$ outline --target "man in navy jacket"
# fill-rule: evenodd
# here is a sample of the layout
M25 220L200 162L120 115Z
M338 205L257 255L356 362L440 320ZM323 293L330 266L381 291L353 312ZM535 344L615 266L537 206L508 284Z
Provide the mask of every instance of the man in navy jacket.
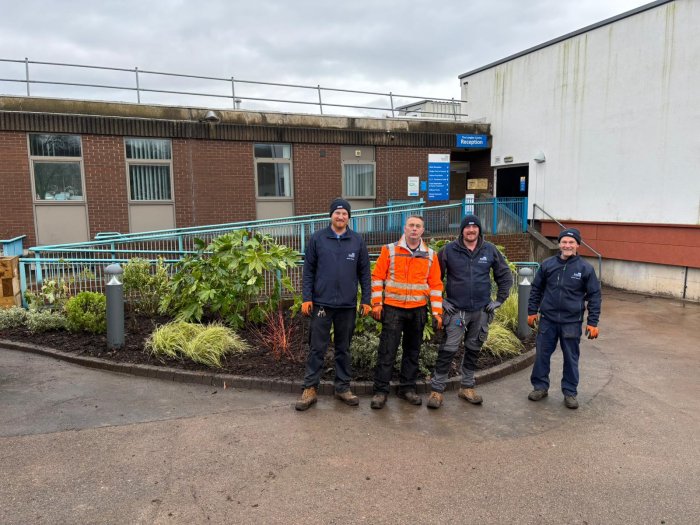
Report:
M335 365L335 397L351 406L357 406L360 400L350 391L351 363L349 347L354 330L356 315L358 281L361 287L362 316L367 315L370 311L371 278L368 251L361 236L348 228L351 208L347 200L337 199L331 203L329 212L331 223L328 227L313 234L305 250L302 284L302 314L311 317L310 336L310 351L307 359L303 393L295 405L296 410L306 410L317 401L317 391L330 338L331 325L334 331Z
M531 376L531 382L534 389L527 397L533 401L539 401L548 395L550 364L551 357L559 341L564 358L563 375L561 384L565 405L572 409L578 408L577 391L579 380L578 362L580 353L579 348L584 312L588 311L586 332L590 340L598 337L598 324L601 306L601 291L599 282L592 266L576 254L582 238L578 229L570 228L559 233L559 254L545 260L538 271L532 284L528 307L528 325L535 326L538 310L540 315L538 332L536 340L536 357Z
M446 332L445 343L440 347L431 383L431 392L426 406L435 409L442 406L449 368L463 338L465 348L461 368L462 376L458 396L471 404L481 404L484 398L476 392L474 378L479 352L488 335L489 324L496 310L508 297L513 281L511 271L504 257L493 244L483 239L480 220L476 215L466 215L461 223L458 237L443 248L438 255L443 279L446 279L446 297L443 301L443 321ZM491 270L498 288L496 299L491 299Z

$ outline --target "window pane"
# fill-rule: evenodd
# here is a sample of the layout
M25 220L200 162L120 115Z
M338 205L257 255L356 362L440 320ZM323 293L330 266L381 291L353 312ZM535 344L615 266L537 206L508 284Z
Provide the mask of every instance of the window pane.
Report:
M171 194L170 173L169 166L159 165L129 165L130 183L130 190L131 200L171 200Z
M37 200L53 200L57 201L76 200L83 200L80 166L79 162L34 162L34 169L36 196Z
M156 139L139 139L129 138L125 140L127 160L128 159L170 160L172 156L170 140Z
M30 134L30 149L31 155L36 156L69 157L81 157L81 152L80 137L75 135L37 134Z
M345 192L347 197L374 197L375 193L374 180L374 165L370 164L344 164L344 182Z
M257 167L258 183L258 197L287 197L291 196L290 169L290 165L286 163L258 163Z
M291 146L287 144L255 144L254 151L255 158L266 158L287 159L291 159Z

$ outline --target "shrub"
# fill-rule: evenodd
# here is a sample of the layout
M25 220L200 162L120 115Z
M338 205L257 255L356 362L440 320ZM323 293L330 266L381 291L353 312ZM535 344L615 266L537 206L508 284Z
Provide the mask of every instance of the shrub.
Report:
M8 309L0 309L0 330L19 328L25 325L27 314L26 310L18 306L14 306Z
M220 324L214 323L206 326L199 324L180 321L176 321L159 327L152 333L145 345L146 350L157 356L165 356L178 359L187 358L195 362L218 368L221 368L221 360L227 353L240 353L249 349L249 345L230 329Z
M48 310L43 310L39 311L31 311L27 312L25 324L27 328L30 332L35 333L58 330L64 330L66 327L67 321L65 316L61 313Z
M71 281L64 280L65 279L51 279L43 282L41 290L33 293L30 289L25 292L25 298L28 304L30 310L37 310L46 309L58 311L62 311L70 296L70 285Z
M75 332L83 331L93 333L104 333L106 330L106 296L100 293L84 291L68 300L65 307L66 315L66 325L69 330Z
M379 336L376 331L368 330L353 335L350 346L351 362L352 369L361 370L372 370L376 367L377 361L377 353L379 342Z
M291 281L287 273L289 269L295 266L298 259L298 252L288 247L276 244L271 236L244 231L236 231L216 238L208 246L200 239L196 239L197 254L186 257L178 263L167 293L161 303L161 310L174 312L178 319L186 321L200 320L205 316L217 316L234 329L241 327L245 321L262 322L267 312L274 311L278 306L282 287L293 292ZM266 290L266 280L273 280L276 275L280 277L279 286L274 286L272 295L263 302L258 302Z
M168 291L169 275L162 258L158 259L157 263L153 265L147 260L139 258L132 258L124 267L123 282L125 294L136 313L153 316L158 313L160 302Z
M301 357L294 354L294 343L297 339L297 329L295 325L285 320L284 312L280 309L276 310L277 311L267 313L264 322L256 328L252 329L253 334L261 346L271 351L275 360L279 360L284 357L292 361L299 361Z
M497 322L493 322L490 326L487 340L484 344L483 349L498 357L504 357L517 355L521 352L523 345L515 334L503 325Z

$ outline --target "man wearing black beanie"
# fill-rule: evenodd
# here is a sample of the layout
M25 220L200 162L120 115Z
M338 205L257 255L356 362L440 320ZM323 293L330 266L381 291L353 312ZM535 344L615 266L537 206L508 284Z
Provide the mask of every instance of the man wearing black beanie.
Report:
M539 401L548 395L551 356L559 343L564 359L563 374L561 385L566 407L572 409L578 408L577 391L579 380L579 349L584 311L588 311L586 333L590 340L598 337L598 323L601 306L601 295L600 284L592 266L577 254L582 237L578 229L570 228L561 231L558 237L560 253L543 261L532 283L528 307L528 324L534 327L539 314L539 324L536 342L536 357L531 376L533 389L527 397L533 401Z

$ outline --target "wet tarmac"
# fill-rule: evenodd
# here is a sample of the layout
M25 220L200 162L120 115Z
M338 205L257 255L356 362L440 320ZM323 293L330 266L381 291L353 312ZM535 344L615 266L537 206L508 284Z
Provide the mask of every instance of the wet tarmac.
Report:
M306 413L293 410L294 395L208 387L141 378L84 368L36 355L0 349L0 523L447 523L700 523L700 343L700 305L605 290L599 340L582 342L580 410L565 409L559 388L561 356L555 353L550 396L539 403L528 402L529 369L478 388L485 400L483 406L471 406L450 393L443 408L433 411L391 397L384 411L372 411L364 395L359 408L350 408L327 396Z

